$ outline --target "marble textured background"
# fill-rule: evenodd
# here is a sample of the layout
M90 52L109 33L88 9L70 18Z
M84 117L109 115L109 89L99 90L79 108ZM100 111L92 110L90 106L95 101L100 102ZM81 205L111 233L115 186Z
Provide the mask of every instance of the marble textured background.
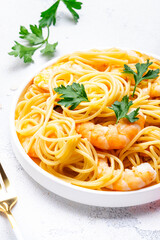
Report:
M48 60L37 53L34 55L35 63L30 65L26 65L18 59L9 56L6 52L9 52L14 40L18 40L19 25L27 26L30 24L36 24L39 18L40 12L50 6L53 1L49 0L8 0L1 2L0 13L0 29L1 33L0 44L0 144L0 159L8 174L17 193L19 201L12 211L16 219L26 240L49 240L54 239L58 240L87 239L95 240L99 239L103 240L107 239L112 240L116 239L121 240L153 240L160 239L160 201L137 207L123 208L100 208L81 205L64 199L46 190L30 178L22 168L16 159L11 148L9 133L9 115L11 103L15 93L18 87L28 75ZM160 0L136 0L132 1L126 0L84 0L83 9L79 12L80 16L79 23L76 25L72 22L69 14L65 8L61 4L57 19L57 25L51 31L50 41L59 41L59 45L55 56L59 56L77 50L85 50L93 48L100 48L117 47L140 50L160 55L160 21L159 14ZM13 233L8 221L4 216L0 215L0 239L5 240L14 239Z

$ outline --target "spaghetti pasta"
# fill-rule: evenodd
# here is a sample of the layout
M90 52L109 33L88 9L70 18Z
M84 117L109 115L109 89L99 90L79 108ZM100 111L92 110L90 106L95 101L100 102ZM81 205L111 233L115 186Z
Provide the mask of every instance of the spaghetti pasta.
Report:
M156 59L136 51L126 51L113 48L105 50L93 50L86 52L78 52L62 57L54 64L44 69L33 78L30 84L25 90L25 94L20 98L16 108L15 121L16 129L19 140L27 154L43 169L57 177L72 184L82 187L99 190L132 190L139 189L146 186L160 182L160 78L143 80L137 87L133 98L132 95L134 88L134 81L133 76L123 73L123 66L126 64L135 70L135 63L144 63L148 58L154 63L149 66L149 70L160 69L160 62ZM133 128L132 137L125 145L117 149L110 147L104 149L100 145L98 136L96 145L91 141L89 137L84 136L77 126L91 122L93 130L99 125L98 130L99 137L104 130L103 137L107 136L110 127L113 134L110 135L111 146L113 141L121 141L120 138L114 138L115 134L121 134L117 131L122 131L118 126L131 128L134 125L126 122L129 120L121 120L117 126L115 113L109 107L116 101L121 101L126 94L133 102L131 110L140 107L140 112L144 119L144 123L139 129L139 124L135 121L137 131ZM58 103L59 95L53 90L61 85L65 86L70 85L75 82L84 85L89 102L81 102L73 111L68 107L60 107ZM85 132L89 131L89 127L85 127ZM127 136L128 132L122 133Z

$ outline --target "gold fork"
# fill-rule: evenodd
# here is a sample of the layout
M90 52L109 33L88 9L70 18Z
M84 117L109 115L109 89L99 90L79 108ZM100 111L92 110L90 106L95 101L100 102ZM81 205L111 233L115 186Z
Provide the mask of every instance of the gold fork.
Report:
M18 240L22 240L23 239L16 222L11 212L11 208L15 205L17 201L17 197L14 192L11 188L9 180L6 175L4 169L3 170L2 166L0 162L0 173L2 180L2 184L0 184L0 212L1 212L5 213L9 220L15 234ZM2 185L3 183L3 187Z

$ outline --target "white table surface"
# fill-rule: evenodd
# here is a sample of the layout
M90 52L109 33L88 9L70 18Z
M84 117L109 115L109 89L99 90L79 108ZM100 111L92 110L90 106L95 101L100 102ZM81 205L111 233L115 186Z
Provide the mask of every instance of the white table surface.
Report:
M101 208L82 205L64 199L48 191L32 180L22 168L16 159L12 151L9 134L9 114L11 103L17 88L24 80L29 73L39 66L46 62L47 58L43 57L38 53L35 54L35 63L30 65L25 65L22 61L7 54L13 45L13 41L18 39L18 34L20 25L28 26L30 24L36 24L39 19L40 12L49 7L53 1L49 0L7 0L1 1L0 14L0 29L1 33L0 42L0 127L0 159L18 195L18 202L13 209L13 213L19 225L25 240L70 240L74 239L79 240L85 239L92 240L96 239L105 240L143 240L160 239L160 201L137 207L123 208ZM132 1L126 0L85 0L81 11L79 11L80 19L77 25L72 22L69 14L65 8L61 4L57 19L57 25L51 29L51 34L50 41L59 41L59 45L55 56L59 56L77 50L85 50L93 48L100 48L117 47L141 50L155 54L160 55L160 18L159 14L160 0L136 0ZM13 232L8 221L4 216L0 215L0 240L14 240Z

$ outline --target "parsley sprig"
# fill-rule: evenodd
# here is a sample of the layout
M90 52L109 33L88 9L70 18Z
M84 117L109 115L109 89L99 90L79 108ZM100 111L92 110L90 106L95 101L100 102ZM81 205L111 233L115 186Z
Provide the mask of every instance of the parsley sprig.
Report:
M146 63L141 63L143 64L138 63L135 65L137 72L133 71L128 65L124 64L124 68L123 72L128 74L132 74L134 76L135 84L135 85L132 96L133 97L137 86L142 80L149 79L153 79L157 78L159 73L159 69L153 70L149 70L148 69L149 66L153 64L153 62L149 62L149 60L148 58ZM147 70L149 71L147 72L146 72Z
M51 44L48 42L50 30L49 29L52 23L54 26L56 23L56 15L58 7L60 2L63 2L72 15L75 22L77 22L79 18L79 16L75 10L73 9L80 10L81 8L82 3L77 1L78 0L57 0L53 5L46 10L42 12L40 16L41 18L39 21L39 26L35 25L30 25L30 30L23 26L20 26L19 38L23 39L24 40L26 44L25 45L15 41L15 45L12 47L12 51L8 54L16 57L23 58L23 59L25 63L29 63L33 62L32 56L34 55L35 51L44 46L44 47L41 51L42 54L47 55L54 55L58 42ZM44 38L42 29L45 28L46 26L48 30L48 34L46 38Z
M129 110L129 109L133 104L133 102L128 100L130 99L129 98L126 94L122 99L122 101L121 102L117 101L113 102L115 103L110 107L109 108L114 111L117 119L117 123L116 121L117 124L118 122L121 118L126 118L132 123L138 120L139 118L137 116L139 113L139 109L141 108L137 108L137 109L132 111L131 113L127 114Z
M66 6L68 10L69 10L72 15L75 22L78 22L79 16L75 10L73 9L80 10L81 9L82 3L80 2L75 1L77 0L62 0L62 1Z
M29 63L33 62L33 61L32 57L36 50L44 46L44 47L41 51L42 54L54 54L56 47L58 44L58 42L51 44L48 42L49 34L49 27L48 30L48 34L46 38L44 39L41 27L36 25L30 25L30 28L31 32L30 32L23 26L20 27L20 33L19 31L20 37L20 38L24 39L27 43L27 46L21 44L16 41L15 40L15 44L12 48L13 51L9 52L9 55L12 55L16 57L19 56L20 60L22 57L24 61L24 63Z
M71 110L75 109L81 102L86 101L84 102L89 102L87 95L85 91L84 85L82 84L76 83L71 84L73 85L67 85L66 87L63 85L59 86L61 87L54 88L55 92L57 92L60 96L59 95L60 99L58 102L60 105L67 107L71 106L70 107Z
M81 2L77 2L77 0L57 0L51 7L41 13L41 18L39 22L39 25L42 27L50 26L53 23L54 26L56 23L56 15L57 11L60 1L61 1L65 4L67 8L70 12L72 15L75 22L78 22L79 16L75 10L73 9L80 10L81 8L82 3Z

